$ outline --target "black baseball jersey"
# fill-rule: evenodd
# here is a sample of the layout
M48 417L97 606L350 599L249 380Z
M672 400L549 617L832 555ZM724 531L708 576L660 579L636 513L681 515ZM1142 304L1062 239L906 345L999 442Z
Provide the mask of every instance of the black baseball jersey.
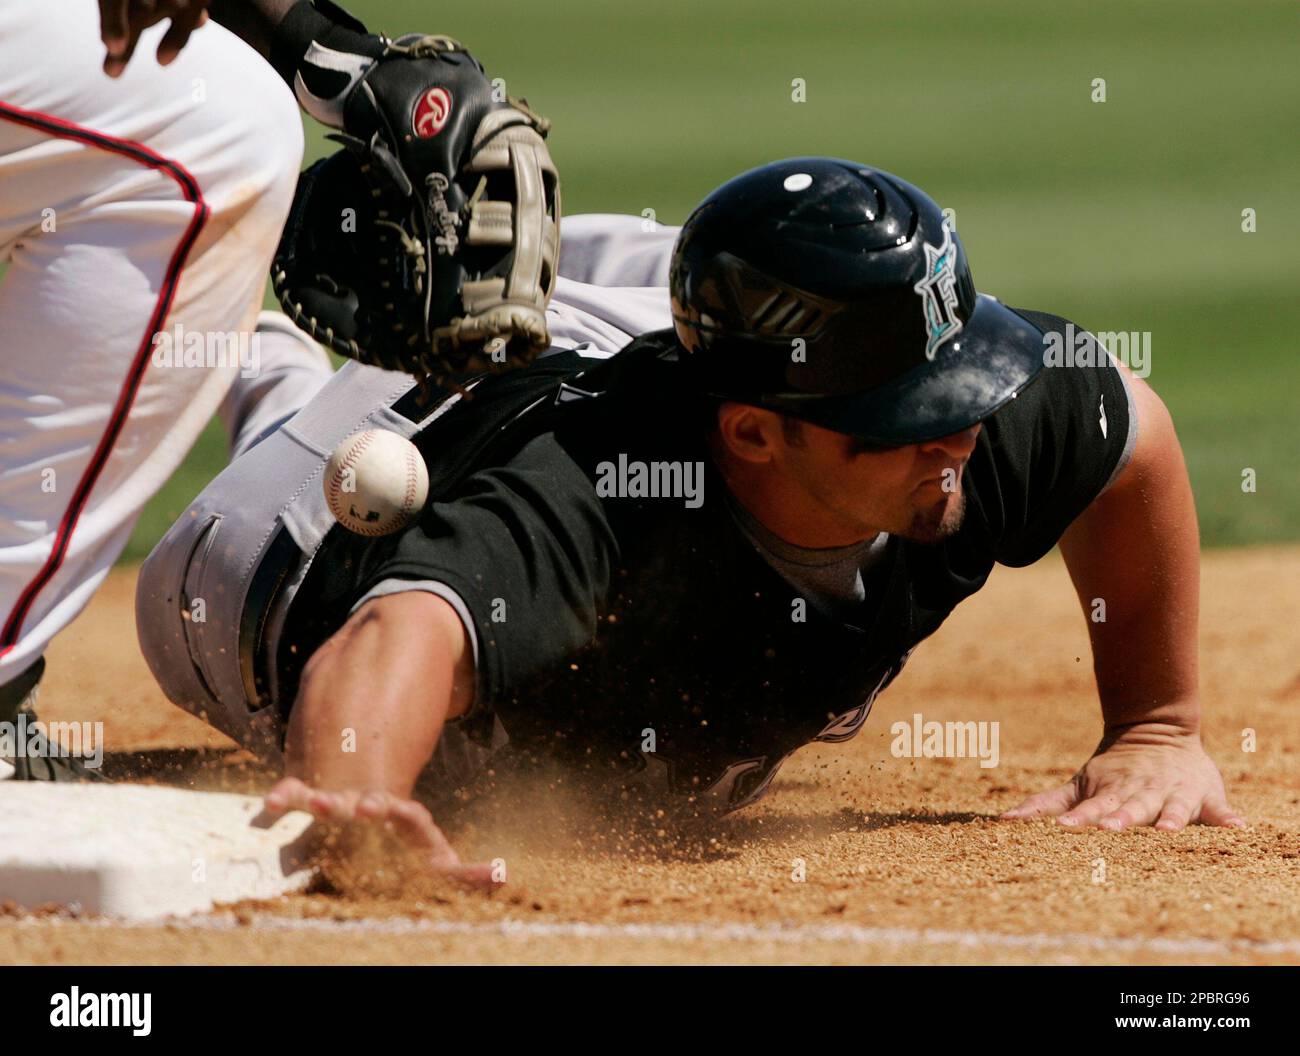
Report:
M734 809L760 796L787 755L808 742L848 740L863 725L873 700L960 601L981 588L995 563L1023 566L1041 558L1112 478L1130 433L1126 384L1107 357L1101 366L1051 366L985 423L965 470L966 518L959 532L932 546L892 537L871 569L861 605L832 613L802 600L739 529L708 456L702 416L684 393L668 332L640 337L611 360L595 365L570 352L551 356L524 370L489 380L415 439L430 466L433 499L418 522L389 538L365 539L336 528L328 535L291 607L278 652L283 684L292 692L299 665L372 587L391 578L442 582L461 595L478 634L477 693L469 725L495 713L515 751L551 757L589 774L608 774L624 785L650 780L710 809ZM637 466L695 466L703 475L703 502L655 494L655 485L627 486ZM1022 311L1043 330L1064 329L1065 319ZM612 466L624 487L609 495Z

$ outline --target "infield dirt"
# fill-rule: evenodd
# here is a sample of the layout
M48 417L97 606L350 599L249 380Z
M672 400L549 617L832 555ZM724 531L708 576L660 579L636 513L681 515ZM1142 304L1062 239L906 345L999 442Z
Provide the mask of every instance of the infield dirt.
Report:
M918 650L852 742L806 748L789 760L764 800L688 840L658 835L653 826L626 833L592 816L563 788L475 805L452 830L466 857L506 859L510 882L493 896L434 888L392 899L319 892L159 927L129 927L60 915L0 914L0 963L1300 963L1300 597L1300 546L1209 552L1204 561L1201 640L1205 741L1226 777L1230 800L1251 824L1244 832L1193 827L1182 833L1066 831L1049 822L998 822L995 816L1030 793L1064 782L1088 756L1101 732L1085 628L1063 564L1054 556L1027 570L1002 570ZM84 616L53 646L39 712L48 720L104 720L110 768L185 787L256 790L267 781L220 737L167 703L155 687L133 641L133 571L116 570ZM1000 722L999 765L985 770L975 758L895 758L890 727L919 713L926 719ZM1247 730L1254 731L1255 751L1243 750Z

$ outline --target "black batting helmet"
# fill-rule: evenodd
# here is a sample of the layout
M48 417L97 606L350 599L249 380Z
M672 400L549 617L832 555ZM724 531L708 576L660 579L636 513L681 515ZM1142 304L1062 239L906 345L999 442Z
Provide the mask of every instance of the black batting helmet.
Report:
M832 158L804 157L770 163L732 179L708 196L687 219L674 248L670 277L675 328L685 361L704 392L765 407L880 445L902 445L950 435L981 421L1025 387L1043 365L1043 332L993 298L976 292L960 239L931 198L903 180L869 166Z

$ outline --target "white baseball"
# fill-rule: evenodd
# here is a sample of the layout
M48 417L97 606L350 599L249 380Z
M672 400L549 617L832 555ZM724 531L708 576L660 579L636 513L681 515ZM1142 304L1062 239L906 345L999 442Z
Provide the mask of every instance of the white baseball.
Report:
M416 446L395 432L381 429L368 429L349 436L335 449L326 467L323 486L329 508L339 523L352 532L365 536L382 536L401 530L422 511L428 495L429 480L426 465Z

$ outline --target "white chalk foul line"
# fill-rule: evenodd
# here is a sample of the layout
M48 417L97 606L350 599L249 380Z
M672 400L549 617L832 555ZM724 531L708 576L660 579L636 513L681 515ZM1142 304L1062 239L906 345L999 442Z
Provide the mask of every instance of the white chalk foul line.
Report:
M1084 933L1037 933L1019 934L990 931L867 926L848 924L795 924L591 923L576 921L450 921L401 918L333 919L292 917L263 913L237 917L229 912L166 922L168 929L219 930L239 929L271 931L448 936L477 936L521 940L544 938L647 940L672 942L755 943L830 943L862 946L882 944L958 946L968 948L990 947L1021 950L1082 949L1103 952L1144 952L1172 955L1219 955L1244 953L1300 956L1300 940L1265 940L1112 936ZM93 923L130 928L158 926L142 923L123 925L97 918Z

